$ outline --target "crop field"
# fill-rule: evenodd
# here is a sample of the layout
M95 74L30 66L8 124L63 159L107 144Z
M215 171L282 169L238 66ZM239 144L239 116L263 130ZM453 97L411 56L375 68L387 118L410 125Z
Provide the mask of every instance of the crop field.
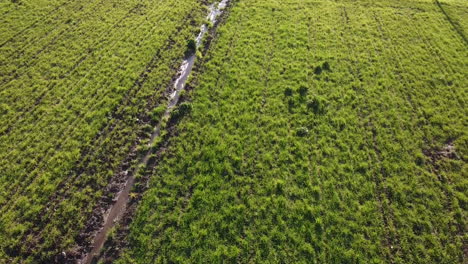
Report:
M465 263L467 251L467 168L465 163L467 152L467 46L433 1L309 1L241 0L235 1L226 22L218 30L218 36L192 80L191 104L193 111L176 125L176 135L170 139L170 147L152 173L150 189L146 192L131 226L128 246L119 263ZM468 3L460 1L465 11L459 11L461 21L466 21Z
M186 41L194 35L206 12L205 4L196 0L175 1L123 0L63 1L58 0L2 1L0 10L0 113L0 263L50 263L54 255L73 246L87 222L98 197L102 196L109 180L145 130L152 129L151 123L160 117L151 111L167 99L163 95L184 53Z
M103 212L111 208L128 182L128 172L135 171L136 184L131 191L126 213L109 235L101 255L103 263L460 263L468 262L468 110L468 2L464 0L230 0L218 24L208 23L206 17L211 0L13 0L0 2L0 263L74 263L87 254L96 231L106 220ZM191 41L206 22L210 33L196 53L196 63L180 102L170 117L166 116L169 94Z

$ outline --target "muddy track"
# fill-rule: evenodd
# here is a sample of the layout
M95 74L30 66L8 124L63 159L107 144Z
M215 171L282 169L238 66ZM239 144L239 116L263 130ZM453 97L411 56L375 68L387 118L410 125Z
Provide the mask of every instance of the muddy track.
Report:
M132 197L128 200L127 207L116 227L114 235L106 240L101 251L94 261L102 261L102 263L113 263L120 255L123 250L128 247L128 235L130 231L130 225L135 214L137 207L143 196L144 192L148 189L150 178L166 151L170 145L170 139L178 135L177 128L178 120L170 119L166 128L167 133L163 137L153 156L149 161L141 177L136 182L132 193ZM216 40L216 28L223 23L228 15L233 1L232 1L226 5L226 11L222 14L215 25L210 31L204 46L202 47L202 53L205 57L211 46ZM207 60L203 59L195 63L195 75L199 72L203 72L203 65ZM197 81L196 76L191 83L186 85L185 90L189 91L193 89ZM179 104L191 99L186 97L181 97L179 100ZM193 190L186 193L186 200L190 199Z
M135 182L135 175L139 170L131 171L127 169L118 174L109 185L107 189L117 191L117 195L112 199L113 203L110 208L106 208L105 203L109 204L109 200L103 203L99 202L101 207L95 208L91 220L80 238L81 243L80 249L76 249L75 256L69 256L65 253L57 257L55 261L61 263L65 262L69 263L73 263L77 261L77 252L79 257L78 263L92 263L94 260L94 256L98 255L107 237L109 230L111 230L119 219L123 219L129 221L128 215L132 215L132 203L134 195L129 196ZM155 126L151 139L148 145L151 149L142 157L137 157L134 147L128 159L139 159L138 167L154 167L155 163L155 157L165 149L162 147L158 149L152 146L161 133L162 128L166 125L165 120L169 120L168 126L172 126L176 120L170 116L173 110L179 102L181 93L184 89L188 77L191 72L196 60L195 53L185 59L173 83L173 88L170 94L167 108L163 116L162 121ZM224 5L228 3L228 0L223 0L219 10L212 6L209 18L215 25L210 31L212 34L219 23L216 19L218 15L221 15ZM197 39L202 39L205 34L209 32L208 27L204 24ZM146 186L146 184L141 185L141 181L147 182L148 178L138 179L138 186ZM209 47L208 40L204 48ZM142 195L142 190L138 190L138 194ZM91 246L88 242L92 239ZM103 199L108 200L108 196ZM201 41L197 42L200 46ZM163 142L168 142L164 139Z
M80 187L77 189L81 190L88 185L83 183L77 184L83 174L93 175L93 172L86 168L86 164L93 160L106 160L106 157L101 156L100 153L94 154L99 146L102 146L102 142L110 136L116 136L111 133L124 120L119 119L119 116L123 114L125 107L131 104L131 99L143 86L148 81L148 76L153 70L163 51L172 48L174 43L171 38L167 40L167 45L163 48L157 51L153 58L145 67L139 76L135 81L133 86L127 93L120 104L112 112L112 116L111 120L116 120L120 123L111 123L104 127L96 136L93 140L92 148L83 150L81 155L82 157L77 163L73 174L60 183L58 190L50 200L49 204L40 212L39 217L41 225L47 225L47 220L51 217L49 214L57 209L61 202L68 198L72 192L76 192L78 190L71 188L73 185ZM125 183L125 176L120 174L115 176L112 181L114 185L108 187L104 192L106 197L114 196L119 189L117 185L121 185ZM139 119L145 124L150 124L150 118L147 113L157 105L163 103L163 96L157 101L152 104L148 104L144 116L139 116ZM128 159L124 161L122 167L118 170L127 170L129 161L137 156L135 147L139 143L135 143L129 150L131 153ZM101 207L108 207L112 202L112 198L104 198ZM23 237L26 238L28 234L33 234L37 240L41 237L41 232L38 233L30 232ZM192 12L186 17L185 21L191 20ZM115 168L110 169L115 170Z
M78 177L87 171L91 176L93 172L86 170L86 163L93 159L102 160L106 160L102 151L98 153L97 149L106 136L113 131L114 127L111 127L109 131L108 127L116 124L114 123L106 125L101 132L93 140L93 142L99 145L92 144L93 149L88 149L88 152L82 152L82 159L80 159L75 167L79 169L73 171ZM62 201L70 196L70 192L77 190L68 188L73 185L76 181L75 177L69 178L63 181L58 193L51 197L50 202L41 212L39 217L42 226L46 225L47 221L51 216L61 201ZM131 103L129 97L133 96L134 93L137 93L146 82L149 74L155 66L153 65L146 65L139 76L135 81L134 86L131 90L127 92L126 97L122 98L122 103L114 110L121 113L125 107ZM155 63L159 59L158 55L166 50L171 48L174 42L171 38L169 38L165 47L158 51L150 63ZM144 113L146 118L139 117L143 119L151 120L148 114L153 107L162 102L154 102L156 100L149 100L153 102L153 105L148 105L149 108L143 108L146 109L139 112ZM35 237L34 241L41 239L41 233L44 231L42 227L38 229L42 231L31 231L26 233ZM76 185L80 191L82 189L89 183L81 183ZM184 24L191 19L193 13L189 13L182 24ZM108 192L112 197L115 192L108 191ZM31 249L36 248L37 245L32 244ZM163 102L163 98L158 96L159 99ZM114 118L119 114L113 113ZM118 168L113 167L110 169L115 170ZM116 120L119 122L126 122L121 120ZM107 203L111 204L111 198ZM121 181L125 184L125 179ZM26 240L26 235L22 238ZM103 188L98 186L94 188ZM177 63L174 60L174 65ZM113 157L112 153L110 156ZM108 131L109 133L104 133ZM177 32L178 30L173 31Z

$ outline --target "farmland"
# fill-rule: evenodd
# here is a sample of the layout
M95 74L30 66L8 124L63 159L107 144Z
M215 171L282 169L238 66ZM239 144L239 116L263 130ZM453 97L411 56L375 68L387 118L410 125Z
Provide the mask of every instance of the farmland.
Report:
M467 75L467 46L433 1L313 1L235 0L226 22L218 28L216 39L191 82L190 102L193 111L177 123L168 149L152 172L151 184L131 225L129 244L119 263L340 263L462 263L466 261L467 239L466 231L467 189L466 167L467 143L466 123ZM466 21L467 3L456 12L462 16L459 21Z
M1 3L0 70L0 186L0 259L7 262L50 263L57 254L75 245L98 199L104 194L109 181L146 132L160 116L155 109L166 100L164 94L186 49L186 41L194 35L206 12L206 5L200 1L136 1L130 0L56 1L5 1Z
M197 61L179 105L167 120L164 116L171 88L187 49L187 40L194 39L206 19L208 5L214 1L176 0L17 0L0 2L0 234L0 263L61 263L81 258L87 252L95 230L103 223L102 210L108 210L125 183L128 171L136 171L136 186L132 189L128 213L110 235L103 252L109 263L464 263L468 260L467 210L468 206L468 118L468 41L468 2L461 0L287 0L232 0L218 25L210 25L209 37L196 53ZM147 146L160 124L161 135L151 147ZM152 153L149 163L140 163L144 153Z

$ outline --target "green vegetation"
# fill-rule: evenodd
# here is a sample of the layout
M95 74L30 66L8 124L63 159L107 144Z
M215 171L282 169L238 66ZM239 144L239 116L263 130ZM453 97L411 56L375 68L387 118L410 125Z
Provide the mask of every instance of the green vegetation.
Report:
M194 39L189 39L187 42L187 54L191 54L195 53L197 46L196 48L196 43Z
M465 1L461 0L437 0L437 4L447 20L468 45L468 6Z
M131 152L132 147L145 140L164 111L160 106L166 106L164 93L177 70L186 49L187 39L193 38L206 15L206 1L192 0L181 1L119 0L66 1L60 0L21 0L17 1L1 1L0 9L0 165L0 263L50 263L54 257L64 251L70 254L86 224L98 198L102 196L110 178L118 172L123 161ZM130 167L137 162L136 158L122 168Z
M128 247L123 249L116 263L464 263L468 262L468 165L468 110L466 103L468 96L468 2L464 0L231 0L232 6L213 37L204 39L208 52L197 48L194 38L206 20L207 5L214 0L98 0L82 1L60 0L8 0L0 2L0 209L0 263L55 263L58 255L78 256L92 229L103 222L90 216L112 202L112 195L132 168L137 182L129 197L133 201L141 200L128 235ZM184 56L196 54L195 74L189 78L189 89L181 94L183 101L166 117L167 92ZM123 236L119 228L112 228L108 242L117 241ZM160 136L149 144L152 131L162 119ZM150 151L148 167L138 162ZM150 188L142 195L146 177L150 177Z
M145 194L132 224L129 239L130 245L121 256L120 263L465 263L467 256L467 229L468 184L466 160L468 153L467 115L468 55L467 44L434 1L424 0L303 1L257 0L236 0L227 21L218 28L218 35L192 82L190 113L180 117L166 154L154 169L150 188ZM466 12L454 10L461 16L460 23L465 23ZM467 1L455 1L464 11L468 5ZM451 9L448 0L441 5Z

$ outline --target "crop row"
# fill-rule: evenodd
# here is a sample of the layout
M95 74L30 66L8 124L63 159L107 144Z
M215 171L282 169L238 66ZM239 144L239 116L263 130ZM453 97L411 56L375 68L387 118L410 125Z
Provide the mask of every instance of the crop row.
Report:
M219 28L216 40L191 84L192 111L178 123L169 147L152 173L150 188L144 195L130 230L129 244L119 263L215 262L260 263L463 263L466 258L467 167L466 94L466 45L433 1L319 1L237 0L225 24Z

